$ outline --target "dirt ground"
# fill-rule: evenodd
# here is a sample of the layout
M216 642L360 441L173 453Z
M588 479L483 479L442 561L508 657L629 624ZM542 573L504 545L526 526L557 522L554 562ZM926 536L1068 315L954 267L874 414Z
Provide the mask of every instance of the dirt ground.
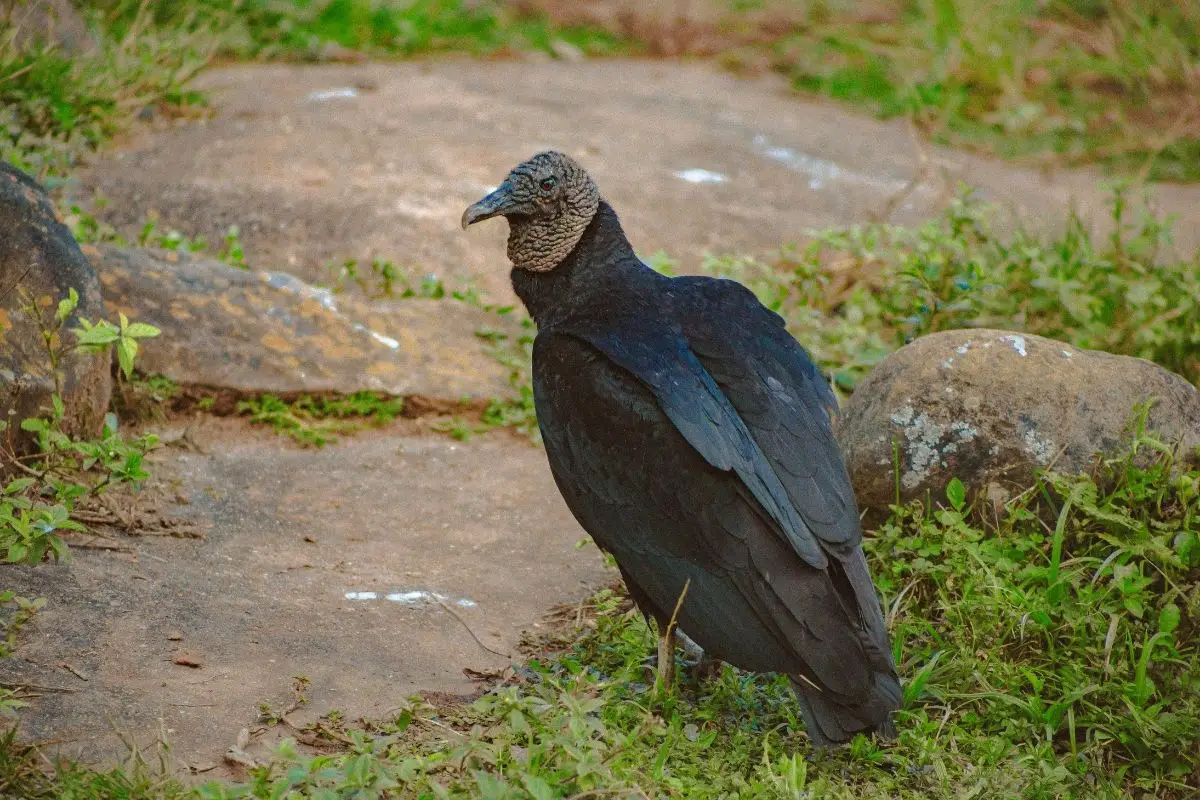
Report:
M200 538L120 535L90 542L117 550L77 547L69 564L6 568L6 588L48 598L15 658L0 663L0 679L40 694L21 717L22 736L86 761L108 761L125 754L123 737L149 748L163 735L182 765L224 775L223 755L247 727L258 752L290 730L258 725L260 702L280 710L291 705L293 676L308 678L307 703L288 717L299 726L335 709L349 719L385 717L418 689L467 695L476 688L462 668L485 672L507 666L523 630L534 628L551 605L581 599L612 578L593 547L575 548L582 534L559 497L540 451L518 437L500 433L470 443L399 429L363 434L317 451L297 449L269 431L250 429L240 420L205 418L189 436L204 452L169 447L155 458L154 473L169 497L163 512L191 522Z

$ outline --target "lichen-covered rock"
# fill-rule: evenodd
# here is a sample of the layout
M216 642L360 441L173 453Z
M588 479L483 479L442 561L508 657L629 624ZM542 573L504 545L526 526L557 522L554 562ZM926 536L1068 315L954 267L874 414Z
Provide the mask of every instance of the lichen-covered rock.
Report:
M453 300L409 300L370 302L310 285L287 273L240 270L214 260L176 251L149 251L111 246L85 247L99 274L110 309L162 329L161 336L142 342L138 365L144 372L162 374L180 383L243 392L351 392L366 390L455 401L463 398L484 399L512 394L507 369L484 352L485 341L476 334L482 329L505 327L497 316ZM506 332L517 335L516 325Z
M947 482L955 476L974 489L989 489L999 495L1028 487L1036 469L1049 467L1066 472L1086 471L1095 455L1119 450L1129 442L1129 426L1136 404L1155 397L1147 427L1168 442L1182 441L1188 451L1200 445L1200 392L1183 378L1145 360L1077 348L1035 335L972 328L928 335L895 352L874 368L840 412L837 433L861 507L879 509L895 498L896 470L893 447L898 448L900 497L942 496Z
M0 417L10 423L0 436L6 445L21 451L27 442L18 429L20 421L48 407L57 385L43 339L43 320L52 318L58 303L73 287L79 294L79 305L65 327L75 327L80 316L94 321L105 314L98 278L67 228L57 220L53 206L39 185L30 176L0 161ZM111 357L78 353L68 346L57 375L66 411L63 428L72 434L89 435L98 432L111 397Z

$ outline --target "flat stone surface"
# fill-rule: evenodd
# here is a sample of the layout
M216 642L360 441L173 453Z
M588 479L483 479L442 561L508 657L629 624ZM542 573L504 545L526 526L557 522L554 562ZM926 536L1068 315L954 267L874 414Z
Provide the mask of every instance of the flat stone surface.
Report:
M541 148L558 147L580 158L621 215L633 242L644 256L663 249L693 271L704 252L754 252L777 247L813 227L861 222L879 214L922 168L921 151L903 122L882 123L832 105L799 99L777 78L739 79L711 65L639 61L493 62L444 60L402 64L237 66L208 72L200 82L212 95L216 118L138 137L83 176L84 189L110 198L106 218L134 233L152 209L171 227L218 242L230 224L240 225L252 265L291 272L311 281L328 279L327 262L348 258L382 257L446 277L472 277L498 301L509 295L503 224L463 233L459 228L460 213L518 162ZM1108 208L1095 171L1069 171L1050 176L983 158L934 149L929 174L895 210L893 221L914 222L935 212L951 198L955 180L966 180L1034 226L1062 221L1073 198L1089 218L1104 219ZM1162 209L1181 213L1177 241L1189 250L1200 244L1200 187L1163 186L1156 192Z
M294 449L272 434L232 420L209 420L195 437L211 456L169 448L155 457L157 476L179 479L178 494L189 503L169 510L203 526L205 540L118 536L131 553L76 549L71 564L6 568L5 588L50 601L24 632L15 658L0 662L0 681L70 689L71 693L45 692L20 714L21 735L25 741L54 741L62 752L91 761L110 761L128 754L113 727L147 747L165 730L174 757L186 765L218 764L243 727L255 729L260 701L281 709L290 705L292 675L309 677L308 704L290 716L299 725L333 709L350 719L384 717L417 689L469 694L474 688L461 669L500 669L510 660L480 647L465 627L498 653L514 653L520 632L536 624L553 604L581 599L613 577L594 548L575 549L582 532L558 496L541 450L513 436L494 435L463 444L450 439L388 432L356 436L319 451ZM282 733L273 729L250 750L258 753ZM197 660L198 669L172 663L181 653ZM430 595L439 594L461 622Z
M144 341L138 366L147 373L164 375L180 383L255 393L382 391L397 396L417 395L441 400L486 399L513 394L508 369L485 352L486 342L475 334L482 331L518 336L520 327L505 318L455 300L414 299L370 302L359 296L336 295L286 273L242 270L214 260L172 251L151 251L105 246L84 248L97 270L109 308L161 329L160 336Z

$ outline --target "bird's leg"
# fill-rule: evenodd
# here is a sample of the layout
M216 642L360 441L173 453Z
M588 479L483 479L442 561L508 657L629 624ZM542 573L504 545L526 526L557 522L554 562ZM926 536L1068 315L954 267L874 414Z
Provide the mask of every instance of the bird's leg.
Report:
M660 627L657 665L658 682L663 690L669 690L674 685L675 675L675 630L672 622Z
M707 653L683 631L678 631L677 635L680 647L684 651L685 655L683 662L690 680L699 683L714 679L721 674L723 662Z
M702 652L700 656L691 667L689 671L692 679L697 682L702 682L715 679L720 676L724 664L721 660Z

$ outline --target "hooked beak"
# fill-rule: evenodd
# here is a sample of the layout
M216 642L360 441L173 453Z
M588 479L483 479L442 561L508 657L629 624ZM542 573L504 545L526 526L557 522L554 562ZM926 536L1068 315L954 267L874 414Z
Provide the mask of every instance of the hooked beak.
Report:
M512 186L505 180L497 189L467 208L462 215L461 223L464 230L470 225L505 213L510 210L511 198L510 191Z

